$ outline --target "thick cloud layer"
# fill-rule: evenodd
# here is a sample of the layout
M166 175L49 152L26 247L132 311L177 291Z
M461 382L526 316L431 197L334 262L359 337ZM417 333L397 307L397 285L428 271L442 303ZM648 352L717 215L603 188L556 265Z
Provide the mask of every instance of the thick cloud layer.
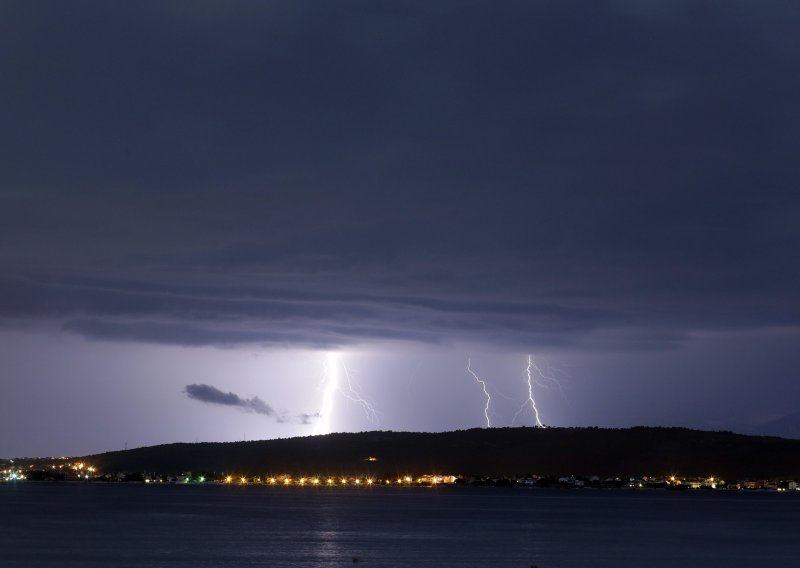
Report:
M0 101L0 317L7 328L47 322L90 338L195 345L259 344L329 346L387 339L482 342L510 348L636 349L669 346L697 331L794 327L800 320L800 245L797 149L800 48L797 38L800 9L790 3L690 2L414 2L272 3L158 1L125 5L103 2L5 2L0 23L0 73L7 78Z

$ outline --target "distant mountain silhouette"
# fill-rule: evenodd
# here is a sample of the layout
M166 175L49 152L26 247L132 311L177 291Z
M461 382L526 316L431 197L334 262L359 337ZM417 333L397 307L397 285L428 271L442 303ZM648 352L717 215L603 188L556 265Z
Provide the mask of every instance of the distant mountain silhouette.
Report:
M800 412L789 414L774 420L762 423L757 426L757 433L763 435L779 436L785 438L800 439Z
M712 427L716 430L723 430L747 435L768 436L775 436L792 439L800 439L800 412L794 412L775 419L759 423L749 424L705 424L704 427Z
M711 432L677 428L638 427L626 429L521 427L480 429L438 433L380 432L346 433L251 442L172 444L105 453L84 458L105 471L142 471L163 473L189 471L224 472L247 474L287 473L291 475L433 473L504 475L532 473L542 475L597 475L602 476L679 474L687 476L720 475L732 478L800 477L800 440L739 435L729 432Z

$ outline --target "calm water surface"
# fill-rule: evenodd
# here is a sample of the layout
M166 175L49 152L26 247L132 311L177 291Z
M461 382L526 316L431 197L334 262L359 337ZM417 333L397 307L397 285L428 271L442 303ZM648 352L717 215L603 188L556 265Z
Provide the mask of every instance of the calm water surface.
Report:
M395 567L528 567L535 561L540 568L605 567L800 567L800 494L732 492L580 491L485 488L305 489L223 486L70 485L22 483L0 485L0 567L24 567L284 567L295 566L320 567L353 566L354 556L364 568Z

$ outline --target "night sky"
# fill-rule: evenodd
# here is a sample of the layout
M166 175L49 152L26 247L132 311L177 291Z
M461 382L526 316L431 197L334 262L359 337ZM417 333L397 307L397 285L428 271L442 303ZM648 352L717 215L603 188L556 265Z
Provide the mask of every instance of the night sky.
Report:
M800 140L800 4L788 1L375 1L3 1L0 16L0 456L85 453L175 441L260 439L366 429L441 430L485 426L483 389L466 370L467 360L488 386L492 426L533 425L525 373L529 353L542 372L531 384L543 424L555 426L681 425L708 428L768 421L800 411ZM337 367L339 386L321 420L331 366ZM374 415L353 399L370 401Z

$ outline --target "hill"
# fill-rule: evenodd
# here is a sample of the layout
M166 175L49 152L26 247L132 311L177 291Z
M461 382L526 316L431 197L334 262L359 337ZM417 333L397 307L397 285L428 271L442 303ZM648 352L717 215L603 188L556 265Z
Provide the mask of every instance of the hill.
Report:
M531 473L542 475L661 475L676 473L687 476L716 474L730 478L800 478L800 440L741 435L728 432L709 432L678 428L658 428L640 427L625 429L576 428L520 428L475 429L440 433L382 432L344 433L262 441L221 443L179 443L111 452L84 457L101 470L171 472L189 471L309 474L389 474L402 472L507 475Z
M748 435L769 436L774 436L786 438L800 439L800 412L795 412L771 420L762 422L745 424L741 423L731 424L708 424L700 425L701 429L724 430Z

